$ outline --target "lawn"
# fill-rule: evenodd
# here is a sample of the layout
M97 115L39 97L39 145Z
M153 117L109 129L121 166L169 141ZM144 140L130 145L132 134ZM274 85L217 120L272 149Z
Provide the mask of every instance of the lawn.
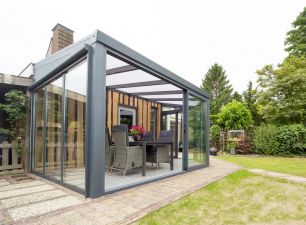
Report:
M239 165L244 166L247 168L255 168L274 171L277 172L290 174L299 176L306 177L306 158L290 158L274 157L252 156L237 156L226 155L222 156L217 157L227 161L235 163Z
M306 223L306 185L292 183L282 180L254 174L245 170L241 170L226 177L203 188L198 191L160 209L149 214L137 222L137 224L159 225L176 224L186 225L193 224L264 224L270 223L277 224L282 223L289 224Z

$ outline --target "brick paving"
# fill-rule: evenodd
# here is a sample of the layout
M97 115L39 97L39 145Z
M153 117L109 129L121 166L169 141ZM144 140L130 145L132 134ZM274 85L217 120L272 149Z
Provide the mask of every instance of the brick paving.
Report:
M202 169L147 184L112 194L107 195L96 199L85 199L80 195L55 184L41 179L31 182L36 182L33 186L34 190L39 184L44 187L44 191L39 194L32 192L32 196L39 195L37 202L29 197L30 193L25 196L21 196L26 205L22 205L22 203L17 201L18 196L13 196L11 192L7 195L12 197L0 199L0 224L31 224L36 225L40 224L49 225L84 224L88 225L95 224L128 224L134 222L148 213L163 206L181 198L184 196L197 190L204 186L240 169L240 166L211 157L211 166L207 168ZM6 197L6 193L15 189L5 185L0 187L0 193ZM31 184L19 185L19 190L30 188ZM45 193L51 197L49 198L41 193ZM40 208L35 212L35 206ZM2 187L6 187L5 191L1 190ZM27 209L31 210L28 213Z

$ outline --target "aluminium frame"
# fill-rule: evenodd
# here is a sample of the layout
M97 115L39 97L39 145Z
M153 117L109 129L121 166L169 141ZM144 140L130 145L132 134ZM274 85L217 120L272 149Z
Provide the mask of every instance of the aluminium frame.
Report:
M87 81L86 127L85 176L85 196L95 198L114 191L114 190L105 191L104 148L101 150L100 146L105 146L105 140L101 136L105 136L105 121L106 115L105 108L101 102L101 97L106 103L106 78L107 74L106 65L106 55L109 54L125 61L131 62L131 65L147 72L159 78L163 81L171 84L183 90L183 118L184 122L183 143L183 172L205 167L209 165L209 95L204 91L173 73L112 38L98 30L93 33L93 34L74 44L37 63L34 65L36 77L33 84L29 89L31 91L32 103L30 141L30 156L31 154L30 172L33 172L34 167L35 129L35 99L36 101L35 91L40 87L56 77L63 74L77 61L86 55L88 68ZM188 113L189 107L188 103L189 93L207 103L206 126L206 164L194 167L188 167ZM139 182L133 185L116 189L120 190L145 183L150 181ZM161 177L163 178L173 176L173 174ZM162 178L156 178L152 180L157 180ZM130 67L131 71L134 68Z

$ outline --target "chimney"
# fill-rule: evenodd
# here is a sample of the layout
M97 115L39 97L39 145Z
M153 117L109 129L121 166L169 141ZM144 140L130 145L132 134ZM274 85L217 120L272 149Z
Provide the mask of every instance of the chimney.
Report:
M52 36L46 56L48 56L68 46L73 43L73 35L74 31L58 23L52 30L53 32L53 36Z

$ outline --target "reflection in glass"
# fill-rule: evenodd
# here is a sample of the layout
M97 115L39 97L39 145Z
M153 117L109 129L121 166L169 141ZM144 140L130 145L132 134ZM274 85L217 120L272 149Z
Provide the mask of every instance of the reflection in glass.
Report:
M34 171L38 172L42 172L43 170L43 163L44 133L44 122L45 104L44 100L45 96L45 89L38 89L36 93L35 112L36 116L35 125L35 137L34 158Z
M46 143L45 158L45 175L58 180L61 180L61 161L62 153L61 149L62 131L62 101L63 87L62 89L63 79L59 78L51 83L52 84L47 85L47 94L46 99L47 109Z
M64 157L64 177L63 175L64 183L67 184L72 185L84 190L85 188L85 121L86 99L87 71L87 65L86 61L84 61L76 67L71 70L66 74L65 86L65 94L66 98L65 103L66 103L65 108L65 144L64 146L65 150Z
M188 163L189 167L197 165L205 164L206 156L206 142L205 138L206 118L206 111L207 103L200 99L190 95L189 98L189 115L188 143L189 148L188 151L188 159L189 159Z

